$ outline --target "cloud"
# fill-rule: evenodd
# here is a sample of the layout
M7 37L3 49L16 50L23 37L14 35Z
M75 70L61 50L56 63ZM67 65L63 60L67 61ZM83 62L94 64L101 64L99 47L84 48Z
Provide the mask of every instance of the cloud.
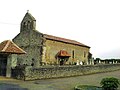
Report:
M110 59L115 58L116 59L120 59L120 48L112 50L111 50L108 52L104 52L99 56L103 59Z

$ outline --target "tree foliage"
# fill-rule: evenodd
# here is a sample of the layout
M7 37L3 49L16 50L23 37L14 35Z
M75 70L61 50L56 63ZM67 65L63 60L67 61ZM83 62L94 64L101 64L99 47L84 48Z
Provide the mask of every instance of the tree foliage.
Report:
M118 79L113 77L109 78L103 78L100 83L101 84L103 89L106 90L117 90L119 84L120 84Z

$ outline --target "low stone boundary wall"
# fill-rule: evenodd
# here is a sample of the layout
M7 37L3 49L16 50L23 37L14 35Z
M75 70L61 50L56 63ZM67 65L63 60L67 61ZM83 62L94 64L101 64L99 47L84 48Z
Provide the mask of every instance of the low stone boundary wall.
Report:
M24 72L24 76L23 73L22 74L22 78L19 79L30 80L44 79L51 78L65 77L74 76L83 75L96 73L105 72L113 71L118 70L120 69L120 64L110 64L108 65L89 65L83 66L77 65L79 66L75 65L77 66L72 65L74 66L68 66L70 65L66 66L45 66L38 68L34 68L30 66L27 66L22 72ZM20 77L21 77L21 76L17 76L17 78Z

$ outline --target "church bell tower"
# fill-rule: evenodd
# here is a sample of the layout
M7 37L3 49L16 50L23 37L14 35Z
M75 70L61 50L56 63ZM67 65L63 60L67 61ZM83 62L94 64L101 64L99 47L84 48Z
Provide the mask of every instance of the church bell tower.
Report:
M30 30L36 30L36 21L34 17L29 13L29 12L28 10L24 17L21 23L20 33L21 32L27 30L27 31Z

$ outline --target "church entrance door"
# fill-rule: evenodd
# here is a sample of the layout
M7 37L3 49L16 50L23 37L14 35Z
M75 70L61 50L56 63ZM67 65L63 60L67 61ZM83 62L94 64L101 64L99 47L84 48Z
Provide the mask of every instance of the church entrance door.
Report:
M60 58L60 65L64 65L65 61L63 58Z
M70 56L70 54L68 54L68 52L64 50L60 50L57 54L57 56L59 60L59 64L61 65L65 65L68 60Z
M59 57L60 66L61 65L66 65L64 64L68 61L69 57Z

